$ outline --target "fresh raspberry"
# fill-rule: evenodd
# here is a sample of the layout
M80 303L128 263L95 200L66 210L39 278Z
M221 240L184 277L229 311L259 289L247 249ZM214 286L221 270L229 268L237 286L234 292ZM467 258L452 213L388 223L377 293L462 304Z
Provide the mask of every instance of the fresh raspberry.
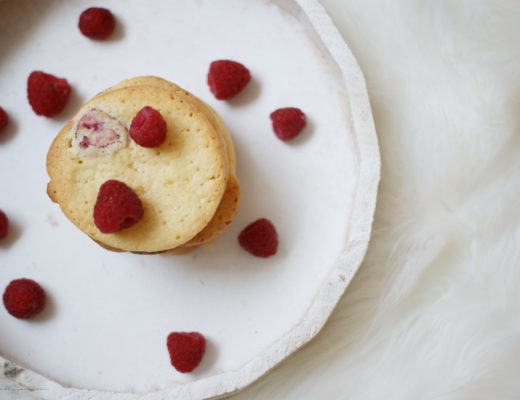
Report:
M242 248L243 248L254 256L267 258L276 254L278 246L278 234L273 224L267 219L261 218L247 226L239 235L239 242Z
M113 14L108 9L96 7L85 9L80 16L78 25L81 33L85 36L95 40L101 40L105 39L111 35L115 28L115 19Z
M283 141L288 141L299 135L306 125L306 115L298 108L290 107L288 108L282 108L273 112L270 116L272 123L273 129L277 137Z
M138 144L141 146L149 148L157 147L165 141L167 134L167 126L166 122L160 113L160 112L151 107L147 106L140 110L132 120L129 132L130 137Z
M9 230L9 221L6 215L3 211L0 210L0 240L4 239L8 234Z
M240 93L247 85L251 79L250 71L243 65L237 62L229 60L219 60L211 63L208 74L207 81L211 91L217 99L222 100L230 99Z
M200 363L205 353L206 343L205 337L201 334L196 332L172 332L167 339L167 346L170 356L171 363L177 371L184 373L193 371Z
M7 114L3 108L1 106L0 109L0 132L8 125L9 119Z
M46 294L42 287L35 281L23 278L11 281L4 291L3 298L4 305L9 314L20 319L29 319L42 311L45 305L46 299Z
M34 71L29 75L28 82L28 99L31 106L35 113L41 116L52 117L60 113L66 105L71 93L71 88L66 79L62 79L52 75L39 71Z
M142 202L133 190L124 183L116 180L109 180L102 184L99 190L93 214L95 224L102 233L114 233L132 226L139 222L143 216L143 211Z

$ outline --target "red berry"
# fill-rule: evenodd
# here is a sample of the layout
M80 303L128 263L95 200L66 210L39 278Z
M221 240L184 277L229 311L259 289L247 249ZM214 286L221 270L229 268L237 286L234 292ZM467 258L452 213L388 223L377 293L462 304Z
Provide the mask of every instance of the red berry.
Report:
M141 146L149 148L156 147L163 143L165 141L167 134L167 126L166 122L160 113L160 112L151 107L147 106L139 111L133 119L130 127L129 134L134 141Z
M0 210L0 240L5 238L8 234L9 230L9 221L6 215L3 211Z
M299 135L306 125L306 116L299 108L288 107L290 108L282 108L275 111L270 115L272 122L273 129L277 137L283 141L287 141L292 139Z
M4 305L8 312L13 316L20 319L27 319L32 317L41 312L45 306L46 298L45 292L39 284L32 280L23 278L11 281L4 291L3 298Z
M250 71L243 65L237 62L228 60L219 60L211 63L208 74L207 81L211 91L217 99L222 100L230 99L240 93L247 85L251 79Z
M93 214L95 224L102 233L114 233L132 226L139 222L143 216L143 209L141 200L132 189L122 182L115 180L109 180L102 184L99 190Z
M167 346L170 356L171 363L177 371L184 373L193 371L200 363L205 353L206 343L204 336L196 332L172 332L167 339Z
M243 248L254 256L267 258L276 254L278 246L278 234L273 224L268 220L264 218L261 218L247 226L239 235L239 242L242 248Z
M115 28L115 19L113 14L109 10L104 8L92 7L82 12L79 19L79 28L82 34L92 39L99 40L105 39L111 35Z
M0 107L0 132L8 125L9 119L7 114L4 109Z
M71 88L67 80L39 71L34 71L29 75L28 82L28 100L34 111L37 115L49 117L55 116L63 110L66 105L71 93Z

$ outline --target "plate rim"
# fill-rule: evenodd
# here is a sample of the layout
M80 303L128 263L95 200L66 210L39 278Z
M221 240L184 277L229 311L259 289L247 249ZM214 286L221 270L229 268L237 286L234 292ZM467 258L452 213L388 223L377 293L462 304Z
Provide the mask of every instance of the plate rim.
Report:
M29 390L32 396L36 395L42 399L91 400L128 400L132 399L161 400L166 398L187 399L213 399L225 397L242 390L257 380L316 336L323 327L362 263L367 250L371 234L377 198L381 165L379 147L365 80L362 72L353 54L325 9L318 0L277 0L276 3L286 4L306 19L308 24L314 31L336 65L348 91L347 99L350 110L359 159L359 170L357 186L351 217L349 235L340 255L329 272L300 322L275 342L271 344L263 354L258 355L239 369L215 375L191 382L179 383L174 386L150 393L117 392L88 389L67 388L30 370L20 368L12 377L8 372L18 368L15 364L0 356L0 373L18 387Z

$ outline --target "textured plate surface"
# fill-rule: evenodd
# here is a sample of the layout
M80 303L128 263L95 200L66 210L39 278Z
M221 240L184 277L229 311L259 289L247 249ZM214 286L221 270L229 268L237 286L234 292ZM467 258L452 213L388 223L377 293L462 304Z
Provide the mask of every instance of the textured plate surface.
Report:
M251 0L103 1L117 16L119 24L115 37L107 42L93 42L80 35L76 27L78 14L88 5L81 1L49 0L8 0L0 4L0 101L14 122L0 142L0 167L4 187L0 207L12 218L13 235L0 249L0 288L12 279L25 276L40 281L51 298L46 313L33 322L17 321L0 309L0 355L11 361L0 364L12 384L37 390L33 394L45 399L117 399L210 398L242 389L308 341L319 331L360 264L369 240L379 175L379 154L363 77L351 53L316 0ZM174 81L212 104L226 121L235 140L243 198L239 215L227 233L210 245L184 256L116 254L104 251L72 226L46 196L45 154L54 135L82 102L122 79L150 73ZM60 117L50 120L34 116L26 100L26 79L31 70L43 70L67 78L74 87L74 98ZM215 101L204 83L209 62L223 58L237 59L249 67L255 79L245 92L229 103ZM174 330L202 331L209 340L207 355L195 374L181 375L170 366L165 344L167 334ZM252 257L239 248L236 237L246 224L259 217L269 217L278 228L281 243L278 255L266 260ZM310 124L303 135L291 144L281 143L272 133L268 113L283 106L298 106L306 112Z

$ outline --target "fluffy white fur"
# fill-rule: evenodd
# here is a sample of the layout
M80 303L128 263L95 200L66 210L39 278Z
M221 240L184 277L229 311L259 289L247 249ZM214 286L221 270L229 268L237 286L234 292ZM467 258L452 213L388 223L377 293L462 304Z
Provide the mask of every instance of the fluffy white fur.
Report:
M347 399L352 400L520 399L520 195L520 1L511 0L322 0L359 61L367 79L382 153L382 178L373 235L366 260L323 332L308 346L286 361L277 369L235 398L253 400Z

